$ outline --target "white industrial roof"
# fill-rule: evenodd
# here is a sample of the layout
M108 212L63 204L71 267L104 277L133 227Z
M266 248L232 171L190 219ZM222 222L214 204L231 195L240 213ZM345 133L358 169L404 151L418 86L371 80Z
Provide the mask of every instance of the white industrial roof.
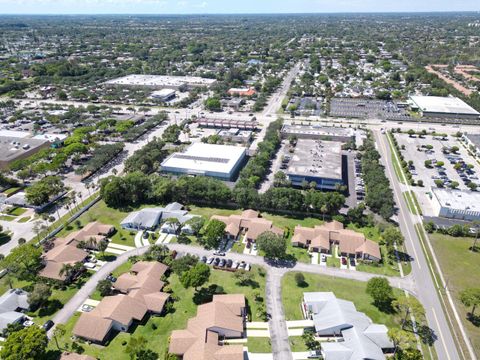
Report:
M480 115L477 111L460 99L455 97L448 97L426 96L411 96L410 99L418 106L421 111L426 112L457 114Z
M5 130L0 130L0 136L5 137L20 138L22 139L31 137L31 133L23 131Z
M446 208L463 211L480 211L480 193L476 192L457 190L448 189L442 188L432 188L432 192L438 201L441 206Z
M166 159L161 166L165 168L187 169L192 173L197 172L202 175L206 172L211 172L229 174L237 163L244 155L246 148L226 145L219 145L199 143L194 143L183 152L181 153L175 153Z
M44 133L46 134L39 134L34 136L33 139L44 140L46 140L50 142L61 141L65 140L67 137L68 136L64 134Z
M152 92L152 96L161 96L159 97L169 96L175 93L176 91L172 89L165 88L157 91Z
M144 75L134 74L118 78L107 81L106 84L115 85L140 86L165 86L178 87L184 84L186 85L199 86L208 86L216 82L216 79L211 79L199 77L189 76L175 76L153 75Z

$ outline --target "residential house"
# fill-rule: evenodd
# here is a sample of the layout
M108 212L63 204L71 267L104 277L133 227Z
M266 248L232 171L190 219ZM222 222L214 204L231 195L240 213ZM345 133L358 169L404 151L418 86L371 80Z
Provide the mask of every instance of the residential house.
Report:
M239 215L222 216L216 215L211 218L221 221L226 224L225 232L226 236L229 240L234 240L238 239L240 235L245 234L247 242L255 242L259 235L265 232L269 231L281 236L283 235L283 230L273 225L272 221L259 217L259 212L250 209L244 211Z
M352 257L363 260L377 262L381 260L381 252L378 244L368 239L362 234L349 229L345 229L342 223L335 221L310 228L306 227L296 226L294 231L294 235L291 240L293 245L308 248L309 251L330 254L332 253L332 246L338 246L338 251L341 256Z
M29 310L28 296L28 292L21 289L11 289L6 292L0 297L0 333L7 328L9 324L19 323L23 322L25 316L23 312Z
M130 230L154 230L162 222L161 232L166 233L175 233L179 230L165 221L170 218L176 218L182 226L183 224L195 216L189 214L182 204L175 202L163 208L146 208L129 214L121 223L122 228Z
M64 273L60 275L61 270L65 264L73 265L84 262L89 255L88 251L78 247L81 243L87 248L96 249L96 245L101 241L108 241L107 236L111 234L114 230L113 226L101 224L97 222L93 222L88 224L80 230L69 234L63 238L58 238L53 241L53 248L46 252L43 256L43 260L45 267L40 271L39 275L46 278L63 281L67 281L68 274Z
M232 294L230 295L214 295L212 302L198 306L196 317L189 319L187 324L187 328L183 330L174 330L170 338L169 349L169 353L181 356L183 360L243 360L243 345L222 345L221 341L225 339L240 338L244 336L246 308L245 298L243 294Z
M337 299L332 292L306 292L303 299L302 308L305 318L312 320L314 325L317 336L334 337L342 338L335 342L322 342L322 346L321 350L324 360L362 359L381 360L385 359L385 353L392 352L394 346L388 335L388 330L386 326L372 323L371 319L363 313L357 311L353 303L345 300Z
M104 342L112 331L116 331L127 332L134 322L141 322L149 314L161 314L170 295L161 291L165 283L160 279L168 269L166 265L156 262L145 262L141 261L133 265L130 272L121 275L114 284L114 288L119 294L104 297L94 310L90 312L83 313L80 317L73 330L75 336L100 344Z

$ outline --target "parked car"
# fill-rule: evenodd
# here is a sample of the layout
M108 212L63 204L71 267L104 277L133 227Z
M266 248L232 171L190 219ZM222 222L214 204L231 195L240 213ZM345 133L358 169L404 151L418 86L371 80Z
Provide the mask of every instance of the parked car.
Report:
M221 259L217 257L217 258L214 259L213 265L216 266L219 264L220 260Z
M236 261L234 261L231 265L230 267L233 269L237 269L239 267L239 263Z
M28 319L29 320L25 320L23 323L23 326L26 327L28 327L34 325L34 322L33 321Z
M145 231L142 236L144 240L145 239L149 239L150 235L147 231Z
M206 264L212 264L212 262L213 262L215 258L213 257L209 257L206 262Z
M241 269L245 269L246 267L246 263L244 261L240 261L242 262L240 263L238 268Z
M228 267L228 268L232 267L233 263L234 262L230 259L229 258L226 262L226 267Z
M226 262L225 259L221 259L218 265L220 267L224 267Z
M89 312L93 310L95 308L92 306L87 304L83 304L81 308L82 311L85 312Z
M207 257L206 256L202 256L201 261L201 262L206 263L207 261Z
M47 320L49 321L46 321L44 325L41 327L46 331L47 331L53 327L54 323L52 320Z
M219 251L218 250L214 252L214 255L219 256L225 256L225 252Z
M251 270L251 266L248 262L247 264L246 262L245 271L250 271Z
M115 277L111 274L107 276L106 280L108 280L113 283L117 281L117 278Z

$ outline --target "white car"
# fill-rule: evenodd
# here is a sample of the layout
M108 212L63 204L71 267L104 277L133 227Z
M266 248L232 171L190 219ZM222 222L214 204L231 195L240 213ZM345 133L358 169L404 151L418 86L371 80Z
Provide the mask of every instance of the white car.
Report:
M251 270L251 266L248 262L245 267L245 271L250 271Z
M23 326L25 327L29 327L35 324L34 323L32 320L27 320L23 322Z

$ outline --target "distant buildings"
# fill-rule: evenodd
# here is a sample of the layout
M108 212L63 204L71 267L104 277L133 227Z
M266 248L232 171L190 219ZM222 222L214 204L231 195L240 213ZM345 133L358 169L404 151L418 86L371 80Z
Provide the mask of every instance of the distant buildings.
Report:
M251 120L241 120L213 119L201 118L197 120L198 125L202 127L215 128L227 128L225 129L236 128L246 130L256 130L258 126L258 122Z
M256 92L254 88L232 88L228 90L228 94L232 96L236 96L247 97L252 96L256 94Z
M432 188L431 191L432 195L431 202L435 216L468 221L480 220L480 193L476 192L441 188Z
M355 131L351 128L347 128L333 127L310 125L288 124L283 124L281 131L282 138L286 138L293 136L299 139L309 139L318 140L333 141L344 142L355 141Z
M480 120L480 113L460 99L455 97L420 96L410 96L411 107L419 110L423 117L444 118L457 118L475 120Z
M8 168L11 163L18 160L24 159L36 153L42 149L49 147L49 142L45 140L34 139L30 138L24 138L9 136L2 136L3 131L0 131L0 169L4 169Z
M333 254L332 246L338 246L338 254L347 257L351 257L362 260L378 262L382 259L379 245L373 241L366 239L364 235L349 229L345 229L342 223L334 221L312 228L296 226L291 240L293 245L308 248L310 251L328 254Z
M463 134L462 139L466 142L470 149L477 157L480 156L480 134Z
M288 163L285 173L292 185L296 187L301 187L305 184L315 183L316 189L323 190L337 190L338 186L346 184L343 178L343 159L340 142L301 139L297 141L294 151Z
M227 339L242 338L245 333L246 301L243 294L233 294L231 295L214 295L212 302L204 304L198 306L196 317L189 319L185 330L174 330L170 338L169 349L169 353L181 356L183 360L244 360L243 345L223 345L222 340Z
M194 143L181 153L174 153L161 163L162 171L180 175L197 175L208 176L227 181L231 181L238 173L245 162L246 158L246 148L242 147L223 145L216 145L200 143Z
M216 83L215 79L190 76L175 76L153 75L145 75L136 74L110 80L105 83L106 85L115 86L146 87L154 89L163 89L165 88L177 90L184 86L188 88L203 87L209 87Z
M175 202L170 204L163 208L147 208L130 213L121 223L122 228L130 230L154 230L161 222L165 223L162 225L161 231L167 233L173 233L175 229L171 229L170 224L165 224L166 219L174 218L178 220L181 225L196 216L194 215L189 215L188 212L183 205Z
M366 359L375 360L385 360L385 353L393 352L394 345L389 338L388 334L388 330L386 326L372 323L371 319L364 314L356 310L355 305L349 301L337 299L332 292L306 292L303 299L302 308L305 318L313 320L315 331L318 336L337 337L341 337L342 340L332 342L326 341L322 342L321 350L324 360Z

